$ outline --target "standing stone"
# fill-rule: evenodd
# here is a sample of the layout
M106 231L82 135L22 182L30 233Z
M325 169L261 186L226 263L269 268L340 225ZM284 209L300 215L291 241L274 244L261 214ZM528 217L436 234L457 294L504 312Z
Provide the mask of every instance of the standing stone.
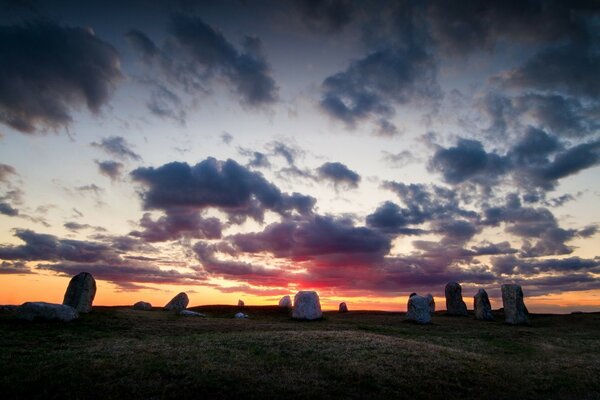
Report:
M244 301L240 299L239 301L238 299L238 307L242 308L242 307L246 306L245 305Z
M427 294L427 296L429 307L429 313L432 315L436 314L435 313L435 303L434 298L431 294Z
M451 282L446 285L445 289L446 305L448 315L467 316L467 308L462 298L462 289L459 283L455 282Z
M491 306L487 292L483 289L479 289L477 293L474 297L474 306L475 318L479 320L490 321L494 319Z
M91 274L87 272L81 272L73 277L70 282L65 293L63 303L65 305L71 306L81 313L87 313L92 311L92 305L96 292L96 284L95 280Z
M181 312L179 311L185 310L189 302L189 299L186 293L182 292L178 294L172 299L172 300L163 307L163 310Z
M345 302L343 302L339 304L339 313L346 313L348 312L348 308Z
M427 324L431 323L431 318L429 302L430 299L426 296L421 296L414 294L409 297L407 308L406 320L415 322L418 324Z
M294 301L292 317L293 319L312 320L322 318L322 313L318 294L314 291L299 291L295 296Z
M142 301L139 301L133 305L133 309L138 310L146 311L150 311L152 310L152 306L150 303Z
M529 325L529 317L528 312L523 300L523 293L520 285L512 284L505 284L501 286L503 305L506 323L514 325Z
M289 295L286 295L281 298L279 302L279 307L281 308L285 308L289 309L292 308L292 303L291 299Z
M43 302L27 302L16 308L15 318L30 321L37 320L35 319L50 321L55 321L68 322L80 317L76 309L68 305L60 304L55 304Z

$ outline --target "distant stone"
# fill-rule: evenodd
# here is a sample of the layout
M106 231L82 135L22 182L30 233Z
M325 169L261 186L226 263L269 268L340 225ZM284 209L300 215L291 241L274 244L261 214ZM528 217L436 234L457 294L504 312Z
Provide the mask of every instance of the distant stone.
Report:
M48 303L44 302L27 302L17 308L15 317L19 319L30 321L37 320L54 321L69 322L79 317L77 310L69 305Z
M81 272L73 277L70 282L65 293L63 303L65 305L71 306L81 313L87 313L91 311L93 302L96 292L96 284L95 280L91 274L87 272Z
M426 296L420 296L416 294L409 297L407 308L406 320L415 322L418 324L427 324L431 323L431 318L429 302L430 299Z
M491 306L487 292L483 289L479 289L477 293L474 297L474 306L475 318L479 320L490 321L494 320Z
M239 312L234 315L234 318L239 319L245 319L250 317L246 314L241 312Z
M184 310L186 309L179 311L178 314L182 316L203 317L207 316L205 314L189 310Z
M139 301L133 305L134 310L150 311L152 310L152 306L150 303L142 301Z
M348 312L348 308L345 302L341 302L339 305L339 313L346 313Z
M291 299L289 295L286 295L281 298L279 302L279 307L282 308L292 308L292 303Z
M294 301L292 318L303 320L313 320L322 318L322 314L320 302L318 294L314 291L299 291L295 296Z
M240 299L239 301L238 299L238 307L244 307L245 305L244 301Z
M463 316L467 316L468 314L466 305L462 297L462 289L459 283L455 282L451 282L446 285L445 289L446 305L447 311L445 312L449 315Z
M512 284L505 284L501 286L503 305L506 323L514 325L527 325L530 323L527 309L524 303L522 289L520 285Z
M189 302L189 299L186 293L182 292L178 294L172 299L172 300L163 307L163 310L172 311L180 311L185 310Z
M435 313L435 303L434 298L431 294L427 294L427 296L429 307L429 311L431 315L434 315Z

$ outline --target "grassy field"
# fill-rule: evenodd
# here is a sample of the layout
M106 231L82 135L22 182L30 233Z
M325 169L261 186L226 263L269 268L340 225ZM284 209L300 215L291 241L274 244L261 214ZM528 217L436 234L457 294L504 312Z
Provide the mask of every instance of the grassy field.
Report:
M499 322L480 322L470 318L448 317L439 312L428 327L403 322L403 313L370 312L326 313L322 321L296 322L274 307L245 307L244 311L253 317L248 320L233 320L237 307L207 306L191 308L208 314L209 318L183 317L160 311L144 312L121 307L95 307L93 312L72 323L26 323L13 320L7 312L0 314L0 398L89 399L229 398L344 399L392 398L571 399L600 399L600 314L556 315L533 315L531 327L512 327Z

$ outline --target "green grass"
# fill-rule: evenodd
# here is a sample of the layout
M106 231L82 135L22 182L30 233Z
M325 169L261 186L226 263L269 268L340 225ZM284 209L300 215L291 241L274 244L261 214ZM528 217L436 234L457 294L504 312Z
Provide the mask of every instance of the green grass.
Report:
M428 327L403 322L403 313L366 312L326 313L324 320L312 322L293 321L275 307L245 307L244 311L252 316L248 321L232 319L237 307L208 306L192 308L207 314L209 318L183 317L160 311L144 312L121 307L95 307L94 312L68 324L14 321L8 313L0 314L0 398L5 399L22 398L71 399L238 398L263 399L337 398L341 399L402 398L563 399L600 399L600 314L562 315L533 315L531 327L512 327L499 322L480 322L470 318L448 317L439 312Z

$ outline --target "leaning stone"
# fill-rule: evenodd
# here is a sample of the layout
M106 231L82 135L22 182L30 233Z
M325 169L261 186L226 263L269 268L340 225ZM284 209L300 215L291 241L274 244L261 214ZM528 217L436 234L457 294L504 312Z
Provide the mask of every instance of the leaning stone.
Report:
M427 294L427 298L429 303L429 311L431 315L434 315L435 313L435 304L434 297L431 295L433 294Z
M177 295L168 303L163 307L163 310L172 311L180 311L185 310L189 302L189 299L186 293L182 292Z
M72 278L68 286L64 296L63 304L75 308L78 312L87 313L92 310L92 305L96 292L96 284L95 280L91 274L87 272L81 272Z
M36 320L55 321L68 322L80 317L76 309L70 306L62 304L57 304L42 302L27 302L17 308L15 318L30 321Z
M138 310L146 311L150 311L152 310L152 306L150 303L142 301L139 301L133 305L133 309Z
M205 314L189 310L182 310L178 312L179 315L184 316L191 316L199 317L203 317L207 316Z
M520 285L512 284L505 284L501 286L503 305L506 323L514 325L527 325L530 323L527 309L524 303L522 289Z
M289 295L286 295L281 298L278 304L280 308L292 308L292 303L291 299Z
M239 319L246 319L250 317L246 314L241 312L239 312L234 315L234 318Z
M244 307L245 305L244 301L240 299L239 301L238 299L238 307Z
M477 293L474 297L474 306L475 318L479 320L490 321L494 320L491 306L487 292L483 289L479 289Z
M343 302L339 304L339 313L346 313L348 312L348 308L345 302Z
M413 321L419 324L427 324L431 323L431 317L429 303L429 298L425 296L421 296L414 294L409 297L407 308L407 313L405 319L408 321Z
M303 320L313 320L322 318L322 313L318 294L314 291L300 291L295 295L292 318Z
M462 298L462 289L460 285L456 282L451 282L446 285L445 289L446 305L447 311L445 312L449 315L467 316L468 314L466 305Z

